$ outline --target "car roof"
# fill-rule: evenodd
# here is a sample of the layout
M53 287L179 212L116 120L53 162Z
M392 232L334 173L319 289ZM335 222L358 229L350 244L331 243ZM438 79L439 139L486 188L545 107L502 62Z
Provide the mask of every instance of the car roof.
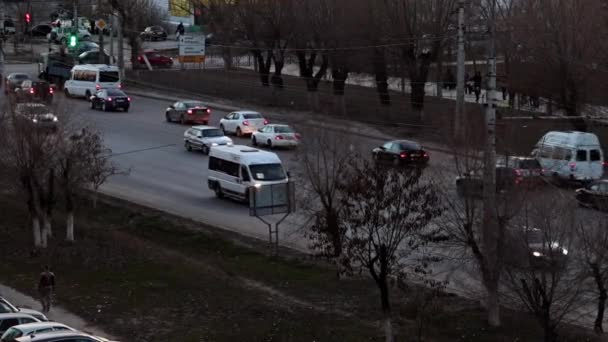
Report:
M240 145L228 145L226 146L218 146L211 149L210 156L213 157L238 162L245 165L268 164L281 164L281 161L277 154L248 146Z
M181 100L176 102L187 103L199 103L204 104L204 102L203 101L195 100Z
M36 319L36 318L29 314L21 313L0 313L0 320L14 318L32 318Z
M219 130L219 128L212 126L202 125L198 125L196 126L192 126L191 129L204 130L210 130L212 129Z
M24 73L19 73L20 72L16 73L11 73L7 76L10 78L11 77L21 76L25 76L29 78L30 76L28 74Z
M63 327L71 329L74 329L62 323L50 321L46 321L48 322L37 322L22 324L13 327L21 330L25 330L29 331L38 329L42 328L55 327Z
M284 124L269 124L265 126L281 127L291 127L290 125Z
M232 113L245 114L258 114L263 115L260 113L255 111L244 110L240 111L236 111Z
M102 341L96 337L83 332L73 331L54 331L52 332L47 332L39 334L34 335L30 335L17 338L17 341L24 342L46 341L47 340L55 341L60 338L81 337L88 337L93 339L96 341Z

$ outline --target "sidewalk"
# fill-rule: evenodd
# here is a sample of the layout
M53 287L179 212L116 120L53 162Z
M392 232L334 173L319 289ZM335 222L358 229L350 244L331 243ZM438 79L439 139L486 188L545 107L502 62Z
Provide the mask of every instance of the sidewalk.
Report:
M99 328L89 324L82 318L71 313L60 306L53 306L50 312L46 315L50 320L62 323L82 331L110 339L117 339ZM4 297L14 305L19 307L28 308L36 310L40 310L41 306L40 302L33 298L5 285L0 284L0 296Z

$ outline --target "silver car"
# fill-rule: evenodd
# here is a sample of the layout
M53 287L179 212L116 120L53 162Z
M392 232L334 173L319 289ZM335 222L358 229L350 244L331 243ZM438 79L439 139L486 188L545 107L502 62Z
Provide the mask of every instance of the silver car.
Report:
M57 332L52 332L44 333L37 335L30 335L18 338L14 341L19 342L63 342L67 341L82 342L112 342L109 340L98 336L94 336L83 332L69 331L59 331Z
M59 331L76 331L76 330L64 324L55 322L37 322L33 323L29 323L14 326L10 328L4 333L0 339L0 342L15 342L17 338L33 334L38 335L44 333Z
M42 313L38 311L30 309L17 307L11 303L6 299L0 296L0 314L5 313L22 313L30 315L36 318L41 321L48 321L47 317Z
M3 333L12 327L22 324L24 324L37 322L41 321L30 315L23 313L2 313L0 316L0 334L5 334Z
M208 154L212 146L232 145L233 141L228 137L226 137L221 129L209 126L194 126L184 132L184 142L186 150L191 151L194 149L200 149L204 154Z

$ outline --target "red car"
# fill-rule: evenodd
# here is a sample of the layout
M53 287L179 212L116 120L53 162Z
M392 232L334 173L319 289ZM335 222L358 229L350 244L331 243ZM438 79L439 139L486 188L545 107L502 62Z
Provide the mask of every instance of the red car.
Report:
M173 65L173 61L170 57L162 55L155 51L148 51L138 57L138 62L141 67L146 67L146 63L144 59L144 54L151 66L156 67L162 67L169 68Z

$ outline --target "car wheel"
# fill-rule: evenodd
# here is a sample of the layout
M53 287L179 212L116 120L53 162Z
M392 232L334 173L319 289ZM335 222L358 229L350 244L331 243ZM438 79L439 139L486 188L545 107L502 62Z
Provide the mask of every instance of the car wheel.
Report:
M95 105L94 101L91 101L91 109L96 109L96 105Z
M252 144L253 146L257 146L258 145L257 140L255 136L253 136L252 139Z
M224 125L222 125L224 124L220 125L220 129L221 129L224 135L226 135L226 131Z
M102 111L106 112L110 110L109 109L107 106L105 102L103 103L102 104Z
M90 91L87 90L85 93L86 100L89 101L90 101L91 94Z
M243 136L241 135L243 135L241 130L240 127L237 127L236 132L236 136L241 137Z
M210 149L208 146L203 144L201 148L202 153L206 155L209 155Z
M269 138L269 140L267 140L267 146L272 149L274 148L272 144L272 142Z
M185 143L185 147L188 152L191 152L192 151L192 147L190 143L191 142L186 141Z
M71 94L70 94L68 89L66 88L64 88L64 93L65 97L70 98L71 96Z
M165 115L166 122L170 122L168 123L172 122L172 121L168 112L166 112Z
M222 190L220 184L216 184L214 188L215 193L216 197L220 198L220 199L224 197L223 191Z

